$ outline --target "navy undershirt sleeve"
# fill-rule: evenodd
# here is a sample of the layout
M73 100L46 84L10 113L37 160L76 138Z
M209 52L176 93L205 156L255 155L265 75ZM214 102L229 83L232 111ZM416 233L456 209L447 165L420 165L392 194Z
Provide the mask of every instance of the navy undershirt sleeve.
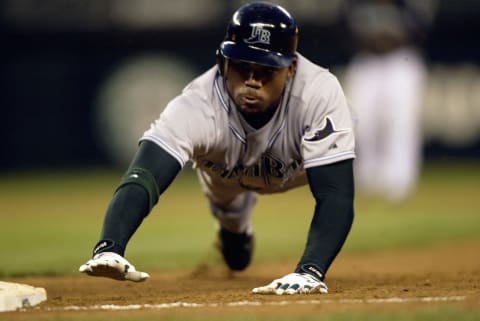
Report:
M145 217L149 214L150 210L148 193L142 186L135 184L126 184L117 189L112 198L106 212L100 239L101 239L95 248L94 254L108 251L115 252L123 256L128 242L142 222ZM164 192L182 168L176 159L159 146L149 141L142 141L136 154L129 168L141 168L147 170L154 176L160 195ZM106 245L98 248L98 244L104 244Z
M354 197L353 160L350 159L329 165L319 166L307 169L307 175L311 191L316 201L315 208L309 231L305 250L301 259L296 268L296 272L305 272L310 273L317 277L321 274L321 279L323 279L333 261L338 254L344 244L352 225L354 214L354 206L353 208ZM312 271L318 271L321 273L311 273Z

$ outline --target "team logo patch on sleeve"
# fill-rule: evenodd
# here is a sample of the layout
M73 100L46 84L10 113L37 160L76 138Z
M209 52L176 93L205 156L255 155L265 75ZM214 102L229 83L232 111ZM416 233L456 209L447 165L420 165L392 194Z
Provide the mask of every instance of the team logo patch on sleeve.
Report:
M306 141L313 142L322 140L330 135L335 133L346 132L350 131L350 129L336 129L334 123L331 118L327 116L325 119L325 126L322 128L315 131L312 136L304 137L305 142Z

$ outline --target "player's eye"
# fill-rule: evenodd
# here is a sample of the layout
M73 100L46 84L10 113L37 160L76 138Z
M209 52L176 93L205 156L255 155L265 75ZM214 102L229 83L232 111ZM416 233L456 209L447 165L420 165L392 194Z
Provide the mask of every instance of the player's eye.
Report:
M276 68L259 65L243 62L237 61L233 61L232 64L233 69L238 73L244 78L247 79L253 76L254 79L262 81L267 81L271 79L277 73L279 69Z
M237 72L243 77L246 78L250 77L250 75L252 70L251 65L245 62L234 62L236 61L232 62L232 68Z
M261 74L266 78L269 79L271 78L277 73L278 69L270 67L265 67L261 70Z

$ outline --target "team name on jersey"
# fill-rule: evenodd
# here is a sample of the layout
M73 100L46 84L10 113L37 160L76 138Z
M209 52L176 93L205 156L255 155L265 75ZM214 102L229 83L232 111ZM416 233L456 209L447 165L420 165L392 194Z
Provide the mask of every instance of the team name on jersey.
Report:
M206 159L203 163L203 167L225 179L240 179L244 186L250 188L259 188L256 186L252 186L247 183L252 179L261 179L264 186L269 186L273 179L278 180L287 181L289 177L302 170L302 160L293 160L291 163L287 164L277 157L269 153L265 153L256 163L251 166L245 166L239 162L234 167L229 167L225 164L220 164Z

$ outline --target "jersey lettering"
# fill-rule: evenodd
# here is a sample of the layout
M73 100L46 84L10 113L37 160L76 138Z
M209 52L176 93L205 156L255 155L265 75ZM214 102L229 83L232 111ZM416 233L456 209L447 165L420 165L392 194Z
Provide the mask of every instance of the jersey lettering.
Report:
M260 178L262 181L262 185L269 186L272 179L286 181L293 173L298 172L301 168L302 163L301 160L295 160L288 164L287 164L280 159L269 153L265 153L257 162L251 166L246 167L238 162L233 168L229 169L226 164L219 164L209 160L205 160L202 166L211 172L227 180L234 179L239 180L242 186L248 188L259 189L258 183ZM251 182L256 181L255 187Z

